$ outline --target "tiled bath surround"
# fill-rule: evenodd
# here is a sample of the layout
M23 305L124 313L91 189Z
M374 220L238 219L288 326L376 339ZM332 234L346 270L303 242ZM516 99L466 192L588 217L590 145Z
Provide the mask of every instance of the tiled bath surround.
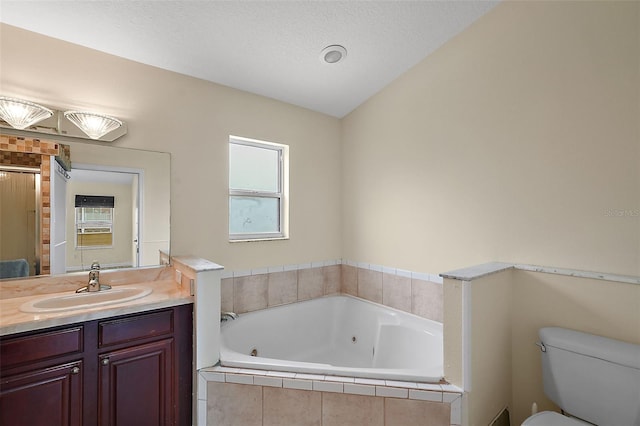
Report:
M261 426L274 425L315 425L319 426L346 425L377 425L381 426L402 425L444 426L461 425L462 391L453 385L418 383L328 376L216 367L200 370L198 387L205 392L198 397L198 424Z
M426 318L441 322L443 317L443 296L442 279L436 274L419 273L376 265L337 260L304 264L272 267L246 271L224 272L222 282L222 311L231 311L239 314L284 304L340 293L352 295Z
M217 366L199 371L198 396L198 424L232 425L342 425L461 425L462 390L452 385L378 380L241 369ZM221 309L239 314L334 294L348 294L441 322L443 318L443 280L436 274L419 273L376 265L338 260L300 264L241 271L223 271L221 283Z

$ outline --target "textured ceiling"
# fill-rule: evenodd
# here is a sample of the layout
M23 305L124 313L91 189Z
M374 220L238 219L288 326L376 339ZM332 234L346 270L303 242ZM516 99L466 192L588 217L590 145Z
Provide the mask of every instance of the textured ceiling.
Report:
M0 0L0 21L15 26L136 61L276 99L341 118L460 32L493 7L498 1L182 1L14 1ZM346 59L336 64L324 64L320 59L321 50L330 44L342 44L348 51Z

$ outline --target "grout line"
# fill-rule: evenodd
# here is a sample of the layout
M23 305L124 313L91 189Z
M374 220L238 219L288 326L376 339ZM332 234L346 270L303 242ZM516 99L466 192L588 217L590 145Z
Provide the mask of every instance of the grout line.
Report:
M301 301L299 299L300 289L299 270L297 270L295 271L296 277L296 299L295 297L296 302L297 302Z

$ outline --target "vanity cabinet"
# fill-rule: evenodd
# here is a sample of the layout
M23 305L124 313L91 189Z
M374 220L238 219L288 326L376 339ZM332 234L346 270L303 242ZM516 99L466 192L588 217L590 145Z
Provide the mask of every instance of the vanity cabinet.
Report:
M0 426L21 424L38 425L81 425L83 408L83 379L84 367L82 358L84 329L81 325L63 329L51 330L0 340Z
M33 426L82 425L126 426L191 425L192 361L192 304L169 308L8 336L0 337L0 426L27 425Z
M2 392L0 398L0 425L82 425L82 361L75 362L34 369L24 373L2 378Z

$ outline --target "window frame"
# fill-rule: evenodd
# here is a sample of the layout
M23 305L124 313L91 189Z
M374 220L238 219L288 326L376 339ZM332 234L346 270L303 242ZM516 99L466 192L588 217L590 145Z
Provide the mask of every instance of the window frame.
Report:
M271 150L278 152L278 188L277 192L259 190L233 189L229 180L228 209L228 229L230 242L273 240L288 239L287 224L287 164L288 146L281 144L229 135L229 146L233 144ZM240 233L232 233L230 228L231 202L231 197L262 198L278 199L278 232ZM229 176L231 171L230 160L230 152L229 155Z
M109 207L98 207L101 208L110 210L111 219L103 221L95 221L87 220L83 217L88 213L84 209L95 208L97 207L75 207L75 220L74 218L75 226L75 248L82 250L114 248L114 226L115 208ZM111 244L105 244L87 245L79 244L78 239L79 241L81 235L94 235L97 234L111 234ZM108 228L110 232L79 232L87 229L93 229ZM78 216L80 213L81 221L78 220ZM87 226L87 224L92 224L92 226Z

